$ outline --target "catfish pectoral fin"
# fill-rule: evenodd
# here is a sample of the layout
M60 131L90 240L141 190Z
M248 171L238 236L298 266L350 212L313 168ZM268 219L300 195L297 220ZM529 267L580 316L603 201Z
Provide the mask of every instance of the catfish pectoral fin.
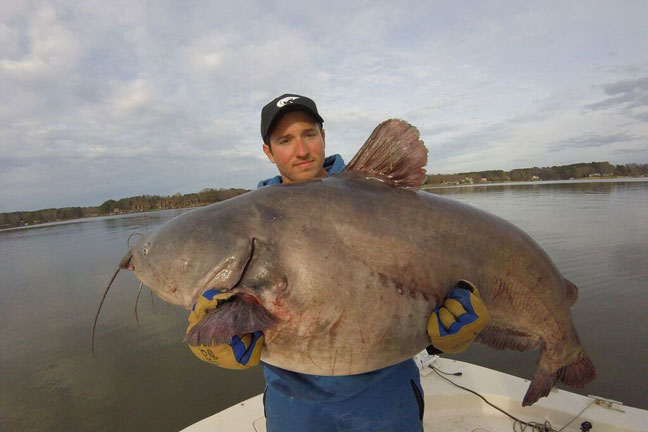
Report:
M241 336L245 334L268 329L276 324L277 319L251 296L246 294L237 294L225 301L216 308L207 312L206 316L190 329L183 342L193 345L205 345L229 343L235 335Z

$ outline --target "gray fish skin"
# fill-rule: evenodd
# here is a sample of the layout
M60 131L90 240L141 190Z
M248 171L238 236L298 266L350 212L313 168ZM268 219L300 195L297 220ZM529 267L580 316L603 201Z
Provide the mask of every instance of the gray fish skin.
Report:
M262 361L298 372L321 375L347 375L375 370L408 359L428 345L427 320L457 281L466 278L478 287L492 319L476 340L498 349L540 350L538 366L522 404L527 406L547 395L557 380L571 386L582 386L596 377L593 365L581 347L568 310L577 299L578 289L563 277L545 253L528 235L504 220L464 204L416 190L424 180L427 153L416 128L401 120L389 119L378 126L342 174L303 183L271 186L179 216L139 240L120 262L120 267L134 270L138 278L166 301L189 309L207 289L230 290L234 295L196 324L185 339L192 344L228 342L233 335L259 330L265 333Z
M129 268L133 268L137 277L166 301L189 309L205 289L227 289L252 296L278 321L274 326L264 329L265 339L262 361L297 372L322 375L347 375L375 370L410 358L429 344L426 328L427 320L457 280L466 279L476 284L491 315L491 322L477 340L500 349L541 350L538 368L525 405L548 393L555 380L562 380L571 385L581 385L593 378L593 368L582 350L568 310L577 297L576 287L564 279L544 251L525 233L503 219L461 203L425 192L392 187L352 172L304 183L266 187L235 198L187 213L170 221L138 242L130 252Z

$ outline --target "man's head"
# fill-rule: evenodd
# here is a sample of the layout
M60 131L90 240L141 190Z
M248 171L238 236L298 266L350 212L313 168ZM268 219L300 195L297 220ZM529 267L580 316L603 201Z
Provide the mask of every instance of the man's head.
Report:
M313 179L326 176L326 172L323 167L325 143L325 133L322 127L323 120L319 114L315 103L310 99L302 96L291 94L285 94L273 100L263 108L261 118L261 132L264 142L263 149L270 161L276 164L282 178L283 183L289 183Z

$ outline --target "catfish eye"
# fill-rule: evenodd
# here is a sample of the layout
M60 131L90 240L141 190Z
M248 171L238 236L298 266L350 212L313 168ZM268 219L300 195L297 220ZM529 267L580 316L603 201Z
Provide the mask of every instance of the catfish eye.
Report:
M151 243L149 242L147 242L142 248L142 253L144 256L148 255L150 248Z

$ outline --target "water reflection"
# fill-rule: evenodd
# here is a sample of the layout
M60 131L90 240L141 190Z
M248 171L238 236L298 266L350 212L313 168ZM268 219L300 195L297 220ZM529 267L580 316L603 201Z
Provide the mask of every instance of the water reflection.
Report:
M73 430L173 431L263 390L262 369L235 376L195 360L181 342L186 326L186 311L167 305L156 298L154 307L146 294L140 299L139 312L140 326L135 322L134 305L138 283L128 271L119 275L106 301L97 327L96 360L90 353L90 330L102 290L127 247L126 241L131 232L146 231L183 211L172 211L147 214L89 219L83 221L0 232L0 348L0 430L66 431ZM235 391L221 391L223 383L231 386Z

